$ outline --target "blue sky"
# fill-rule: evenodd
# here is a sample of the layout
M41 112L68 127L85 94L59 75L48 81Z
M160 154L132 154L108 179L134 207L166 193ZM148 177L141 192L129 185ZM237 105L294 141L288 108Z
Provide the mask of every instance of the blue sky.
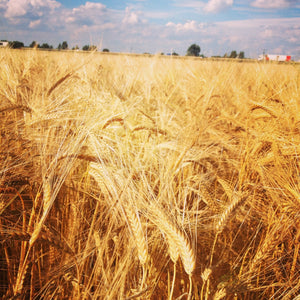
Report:
M81 47L87 44L97 45L100 49L107 48L115 52L155 53L175 51L184 56L187 49L192 43L197 43L201 48L201 53L207 56L228 54L233 50L244 51L246 56L256 58L265 48L267 53L274 54L289 54L296 60L300 60L300 0L162 0L129 0L125 1L111 0L90 1L80 0L0 0L0 39L15 40L23 41L28 46L34 39L40 43L46 42L56 47L61 42L66 40L71 48L76 45Z

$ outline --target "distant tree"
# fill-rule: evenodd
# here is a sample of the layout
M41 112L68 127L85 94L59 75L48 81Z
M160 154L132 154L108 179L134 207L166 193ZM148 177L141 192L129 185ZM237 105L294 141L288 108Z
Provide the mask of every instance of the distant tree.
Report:
M59 50L63 49L62 48L62 44L60 42L57 48Z
M51 47L54 48L47 43L44 43L40 45L39 44L39 48L46 49L51 49Z
M61 47L63 50L67 50L68 49L68 45L67 41L63 41L63 42L61 46Z
M87 51L96 51L97 50L97 46L93 45L86 45L82 47L82 50Z
M239 60L240 59L244 59L245 57L244 51L240 51L238 55Z
M172 52L172 56L179 56L179 54L175 52Z
M90 51L97 51L97 46L94 45L90 45L89 50Z
M39 45L36 41L32 41L30 45L29 46L30 48L34 48L39 46Z
M230 58L235 58L239 55L237 55L237 51L233 50L232 52L231 50L231 53L229 57Z
M14 42L9 42L9 46L14 49L18 49L24 47L24 43L19 41L12 41Z
M73 50L79 50L79 48L77 44L76 46L71 49Z
M101 51L104 52L110 52L110 50L106 48L105 48Z
M199 45L195 44L192 44L187 50L187 56L196 56L198 57L200 53L201 49Z

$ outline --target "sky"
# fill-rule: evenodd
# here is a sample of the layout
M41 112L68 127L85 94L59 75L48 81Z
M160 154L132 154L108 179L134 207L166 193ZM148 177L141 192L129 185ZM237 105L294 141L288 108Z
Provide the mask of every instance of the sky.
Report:
M0 0L0 40L21 41L27 46L33 41L40 43L47 43L55 48L63 41L67 41L70 48L78 45L80 49L85 45L96 45L101 50L106 47L112 52L153 53L151 54L175 52L184 56L189 46L194 43L200 46L202 55L208 56L229 54L233 50L238 52L243 51L246 57L257 58L261 53L292 55L293 60L300 60L300 0L149 0L92 0L88 1L82 0Z

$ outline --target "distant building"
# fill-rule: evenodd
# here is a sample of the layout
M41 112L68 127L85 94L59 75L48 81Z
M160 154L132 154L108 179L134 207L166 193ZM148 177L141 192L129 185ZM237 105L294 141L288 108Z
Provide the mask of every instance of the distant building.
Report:
M0 41L0 48L7 47L9 44L9 42L5 41Z
M258 60L261 61L261 60L268 61L279 61L277 62L291 61L291 56L289 55L278 55L266 54L262 54L264 55L259 55Z

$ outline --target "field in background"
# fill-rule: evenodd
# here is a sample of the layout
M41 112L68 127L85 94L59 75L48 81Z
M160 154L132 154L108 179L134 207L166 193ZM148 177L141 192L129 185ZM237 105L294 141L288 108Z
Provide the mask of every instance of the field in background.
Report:
M244 63L109 55L28 51L15 51L4 49L0 51L0 256L0 295L5 299L236 299L298 299L300 292L300 218L300 171L299 166L300 144L300 65Z

